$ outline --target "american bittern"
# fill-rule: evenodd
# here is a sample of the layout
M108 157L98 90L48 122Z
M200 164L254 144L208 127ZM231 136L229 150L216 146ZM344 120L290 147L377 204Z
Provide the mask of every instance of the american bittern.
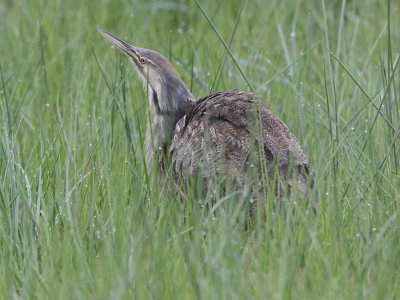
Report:
M175 176L184 182L194 176L199 176L209 188L212 174L216 174L233 179L237 185L243 187L248 181L250 169L267 170L264 174L271 178L276 174L280 181L292 188L295 184L301 193L305 192L309 162L299 143L284 123L270 112L259 96L238 89L214 93L196 100L171 64L164 56L152 50L132 46L109 32L98 29L101 34L129 58L136 72L144 84L147 91L150 118L147 127L145 148L147 153L146 163L149 170L156 164L161 172L165 172L164 167L167 156L171 157ZM257 160L256 169L250 158L261 148L262 159ZM253 189L260 190L261 175L253 184Z

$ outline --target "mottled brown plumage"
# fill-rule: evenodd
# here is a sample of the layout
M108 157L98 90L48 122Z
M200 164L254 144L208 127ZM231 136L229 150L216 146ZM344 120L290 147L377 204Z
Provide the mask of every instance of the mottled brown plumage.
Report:
M270 112L263 99L254 94L238 90L218 92L202 98L196 101L168 60L160 54L154 51L130 45L110 33L99 29L102 34L129 57L139 76L145 85L148 96L150 119L146 135L147 166L149 170L155 170L154 163L157 162L159 172L164 172L165 156L171 156L173 169L179 183L187 183L193 178L201 178L207 189L213 188L216 179L232 181L237 188L252 186L252 199L265 192L262 174L266 174L267 180L273 180L285 183L289 187L297 186L300 193L305 194L309 162L299 143L284 123Z
M261 153L264 157L267 172L272 178L275 167L282 180L287 182L291 185L297 185L301 193L305 193L306 185L306 175L308 171L309 162L299 143L284 123L269 111L263 100L252 93L248 93L240 90L218 92L202 98L196 102L188 106L185 116L179 120L176 126L170 150L172 157L174 170L177 175L184 180L198 174L207 181L214 172L221 176L226 176L236 182L239 186L243 186L248 181L247 174L254 164L250 154L258 151L258 145L262 145ZM294 172L289 172L288 168L293 168Z

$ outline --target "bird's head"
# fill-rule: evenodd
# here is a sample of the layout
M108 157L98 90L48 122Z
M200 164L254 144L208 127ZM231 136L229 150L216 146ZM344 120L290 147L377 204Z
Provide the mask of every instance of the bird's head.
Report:
M99 32L116 47L128 56L138 75L144 84L145 89L148 94L150 109L151 113L156 115L152 117L165 117L172 120L176 123L184 114L187 104L195 100L170 62L164 56L157 52L152 50L136 47L131 45L114 35L104 30L98 28Z

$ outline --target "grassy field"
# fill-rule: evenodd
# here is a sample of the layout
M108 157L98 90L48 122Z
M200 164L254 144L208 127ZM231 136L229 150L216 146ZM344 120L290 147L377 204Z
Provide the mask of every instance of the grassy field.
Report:
M400 159L399 155L400 105L400 2L379 0L305 1L282 0L217 1L213 0L185 1L71 0L3 0L0 6L0 299L353 299L400 299ZM168 193L144 174L144 153L142 145L146 120L146 95L127 60L95 31L97 26L113 32L135 45L159 51L170 59L197 98L216 90L236 88L254 91L267 98L272 111L285 121L299 139L310 159L315 177L315 185L305 199L293 199L273 208L274 196L269 194L266 222L247 230L222 208L214 215L194 198L182 203L178 194ZM310 202L319 213L313 214Z

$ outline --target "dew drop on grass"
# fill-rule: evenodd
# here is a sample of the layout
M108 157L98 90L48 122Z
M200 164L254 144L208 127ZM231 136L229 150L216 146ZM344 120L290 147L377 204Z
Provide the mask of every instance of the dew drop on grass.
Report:
M290 34L291 39L292 38L295 38L296 36L296 32L292 31Z

